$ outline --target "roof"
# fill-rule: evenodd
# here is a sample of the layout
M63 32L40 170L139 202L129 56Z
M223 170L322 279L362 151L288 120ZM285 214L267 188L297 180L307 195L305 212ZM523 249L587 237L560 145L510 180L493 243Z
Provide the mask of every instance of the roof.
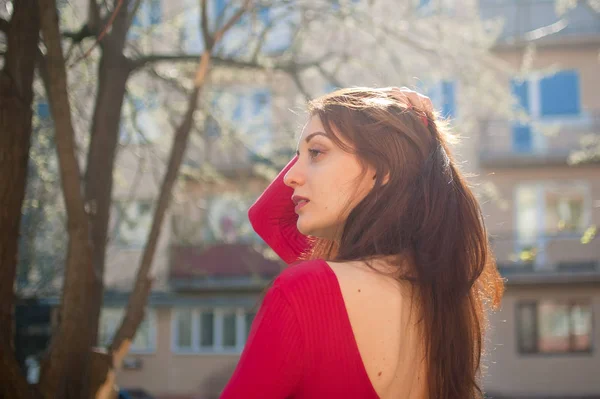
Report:
M170 268L170 275L171 279L207 278L218 279L240 277L250 277L271 278L279 274L284 269L285 264L278 260L269 259L250 245L238 243L234 244L217 244L205 249L194 246L175 246L171 247Z

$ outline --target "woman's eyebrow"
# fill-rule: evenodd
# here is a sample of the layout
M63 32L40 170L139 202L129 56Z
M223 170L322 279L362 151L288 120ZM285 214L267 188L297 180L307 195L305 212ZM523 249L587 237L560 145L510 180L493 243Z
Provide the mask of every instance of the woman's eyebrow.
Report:
M305 142L307 143L314 137L318 135L324 136L324 137L328 138L328 135L324 132L319 131L312 133L306 137Z
M326 133L321 131L317 131L310 134L305 138L305 142L307 143L314 137L319 135L322 136L327 137L325 138L329 139L329 137ZM299 141L298 146L295 154L299 156L299 149L300 143Z

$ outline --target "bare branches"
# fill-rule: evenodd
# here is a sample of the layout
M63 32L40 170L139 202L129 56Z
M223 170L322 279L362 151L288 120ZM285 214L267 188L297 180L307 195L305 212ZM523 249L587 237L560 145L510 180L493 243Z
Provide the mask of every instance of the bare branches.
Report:
M80 43L85 39L89 37L94 37L95 33L93 29L88 22L80 28L80 30L75 32L71 31L66 31L62 33L63 37L70 39L75 43Z
M214 42L217 42L221 40L223 36L233 25L237 23L242 16L249 8L251 0L245 0L243 6L237 10L235 14L215 33L214 38Z
M224 67L255 70L271 70L288 72L301 71L319 66L328 61L336 55L332 53L329 53L318 59L302 62L289 61L278 63L269 63L268 65L259 61L246 61L233 58L227 58L214 56L210 59L213 65ZM133 70L139 69L143 67L167 62L171 63L178 62L197 62L201 55L199 54L166 54L154 53L136 59L131 62Z
M166 62L172 63L175 62L195 62L197 63L201 56L201 54L161 54L155 53L137 59L133 61L133 68L138 69L148 65ZM236 68L253 69L261 69L265 67L255 62L238 61L240 60L215 57L211 60L215 65L232 67Z
M113 23L117 15L123 4L123 0L119 0L112 14L107 23L103 29L98 36L96 41L83 55L78 58L72 63L69 65L69 69L75 65L80 61L88 57L93 50L103 39L107 33L109 28ZM93 1L95 0L90 0Z
M207 5L207 0L201 0L201 26L203 39L205 46L205 48L209 49L213 47L214 41L211 35L209 28L208 18Z

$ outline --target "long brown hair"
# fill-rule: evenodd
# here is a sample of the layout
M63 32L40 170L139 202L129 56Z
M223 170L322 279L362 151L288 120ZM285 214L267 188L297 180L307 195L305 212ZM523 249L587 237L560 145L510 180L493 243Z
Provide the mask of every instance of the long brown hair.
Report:
M339 90L309 102L309 113L320 118L329 137L343 149L356 155L362 164L372 166L376 171L374 188L350 213L342 228L339 243L316 238L311 257L335 261L364 260L371 267L370 260L385 256L399 258L395 275L398 279L410 281L415 288L424 337L429 399L463 399L484 397L479 384L481 358L486 322L486 306L498 307L504 288L489 248L486 230L478 202L459 171L450 153L447 131L436 116L414 107L409 108L387 91L367 88L351 88Z

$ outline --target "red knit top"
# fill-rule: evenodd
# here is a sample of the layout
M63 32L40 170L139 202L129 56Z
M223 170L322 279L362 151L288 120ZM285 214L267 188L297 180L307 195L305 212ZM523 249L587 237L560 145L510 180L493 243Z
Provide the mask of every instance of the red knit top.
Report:
M379 399L378 395L369 379L360 355L336 275L324 260L316 260L296 262L301 254L309 248L309 240L296 229L297 217L291 197L294 190L283 183L283 177L296 160L296 156L281 172L249 210L249 218L255 230L286 263L292 264L276 278L273 285L267 292L252 325L245 347L233 375L221 395L220 399L282 399L286 398L303 399Z

